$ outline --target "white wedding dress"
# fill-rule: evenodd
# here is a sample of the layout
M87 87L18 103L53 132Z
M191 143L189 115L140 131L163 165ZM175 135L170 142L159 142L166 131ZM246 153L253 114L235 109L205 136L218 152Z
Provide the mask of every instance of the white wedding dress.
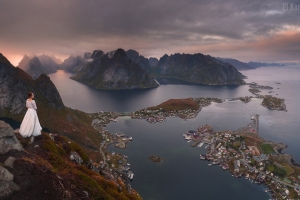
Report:
M28 99L26 102L26 106L28 109L21 124L19 132L24 137L36 136L41 135L41 132L42 128L39 122L39 120L36 111L37 108L36 104L34 100L29 101Z

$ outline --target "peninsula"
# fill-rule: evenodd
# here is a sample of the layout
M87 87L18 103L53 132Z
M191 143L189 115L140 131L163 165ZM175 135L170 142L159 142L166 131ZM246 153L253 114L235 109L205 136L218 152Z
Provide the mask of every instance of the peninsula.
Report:
M235 178L239 178L243 176L252 183L260 184L264 184L268 187L264 190L271 193L273 198L286 199L298 199L300 195L300 170L299 166L293 164L293 160L291 155L281 153L282 149L288 147L284 144L271 142L264 139L259 136L259 128L258 130L259 119L259 115L254 115L248 125L235 131L215 131L212 126L208 125L201 126L194 130L190 130L183 134L186 141L193 141L192 147L202 147L205 143L206 154L200 156L200 160L205 160L210 162L208 166L218 165L224 170L229 170Z

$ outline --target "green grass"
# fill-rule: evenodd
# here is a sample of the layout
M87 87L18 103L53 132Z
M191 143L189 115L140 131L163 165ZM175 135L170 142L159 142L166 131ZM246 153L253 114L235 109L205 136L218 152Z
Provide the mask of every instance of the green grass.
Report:
M183 110L187 109L198 110L200 106L199 105L199 104L195 102L191 99L190 98L188 99L170 99L167 101L160 104L156 106L147 108L147 109L152 110L159 110L160 108L164 111L172 111Z
M260 144L260 146L262 150L265 154L270 154L275 153L275 152L273 148L270 144Z
M281 178L283 178L287 175L287 171L286 169L273 164L274 165L269 165L268 168L269 172L270 171Z

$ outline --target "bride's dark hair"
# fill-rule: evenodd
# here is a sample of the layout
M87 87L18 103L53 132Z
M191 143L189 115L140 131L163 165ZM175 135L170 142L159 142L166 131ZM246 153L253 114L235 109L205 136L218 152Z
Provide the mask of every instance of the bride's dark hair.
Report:
M32 92L28 92L28 98L32 97L33 93Z

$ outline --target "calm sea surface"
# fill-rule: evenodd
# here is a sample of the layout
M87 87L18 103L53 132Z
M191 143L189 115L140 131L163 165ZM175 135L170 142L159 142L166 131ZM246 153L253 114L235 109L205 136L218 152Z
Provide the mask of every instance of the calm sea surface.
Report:
M199 154L204 153L204 148L193 148L183 139L182 134L190 129L194 129L203 124L212 124L215 130L234 130L248 123L252 115L260 114L260 135L268 140L287 144L289 148L285 152L292 154L296 161L300 161L299 145L300 141L300 107L299 103L300 95L299 91L300 85L300 68L277 68L262 68L241 72L248 77L245 82L255 81L259 84L273 86L273 95L285 99L288 112L268 110L260 105L261 100L253 99L247 104L237 101L214 104L203 109L196 118L187 121L177 118L168 118L164 123L150 124L145 121L119 117L118 122L109 124L107 128L111 133L123 133L133 137L133 142L129 143L126 150L117 149L112 146L108 149L128 155L131 168L135 174L132 185L146 200L201 199L269 199L269 195L263 191L264 187L253 184L243 178L239 179L232 177L229 172L225 172L218 166L207 167L207 162L200 161ZM87 112L108 111L132 111L158 104L171 98L204 97L211 97L226 98L251 95L248 91L248 86L218 86L186 85L182 84L162 85L157 88L146 90L118 91L102 91L91 88L68 78L73 75L62 70L49 76L58 89L66 106ZM162 163L153 163L146 157L150 155L159 155L167 160ZM262 94L268 94L266 89ZM274 83L279 81L281 84Z

